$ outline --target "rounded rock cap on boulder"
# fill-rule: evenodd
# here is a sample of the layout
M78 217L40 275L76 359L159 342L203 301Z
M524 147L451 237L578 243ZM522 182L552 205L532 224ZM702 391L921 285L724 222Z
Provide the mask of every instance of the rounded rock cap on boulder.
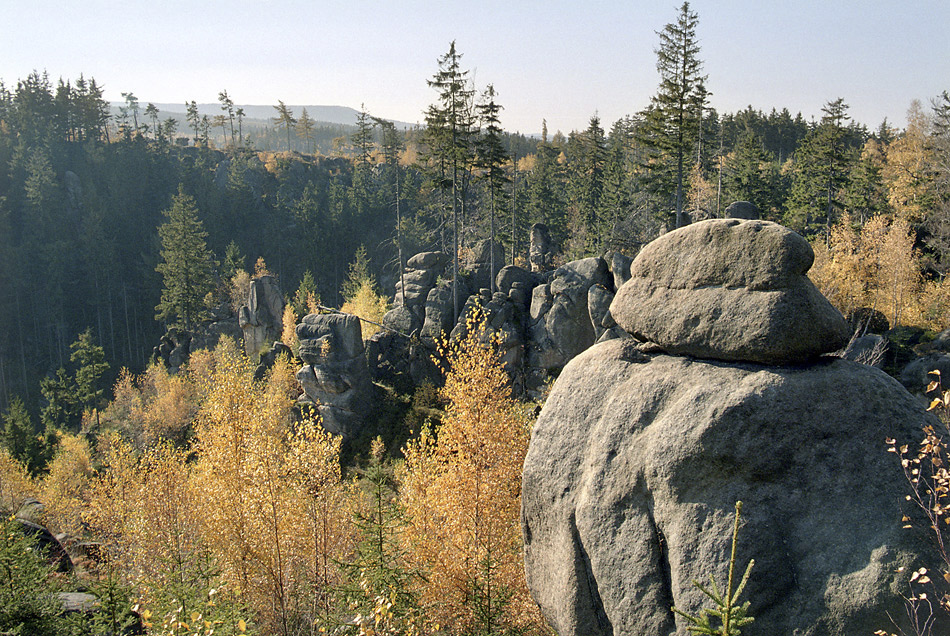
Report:
M811 247L803 237L779 224L760 220L712 219L677 229L646 245L630 266L631 278L620 288L609 310L619 326L639 339L655 343L668 352L702 358L770 364L797 364L843 348L850 337L850 325L805 275L815 259Z

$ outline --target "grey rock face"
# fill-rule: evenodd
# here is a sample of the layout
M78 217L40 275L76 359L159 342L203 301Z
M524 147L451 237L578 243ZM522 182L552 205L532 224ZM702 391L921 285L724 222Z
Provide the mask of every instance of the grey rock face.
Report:
M277 280L271 276L262 276L251 280L247 305L241 307L239 314L239 324L244 334L245 351L249 357L255 358L269 345L280 338L283 328L282 321L285 302Z
M731 218L751 220L756 220L761 218L761 213L758 207L752 203L747 201L737 201L732 203L724 210L724 218Z
M280 356L286 356L289 360L293 360L294 356L291 348L279 341L275 341L267 352L261 355L260 362L255 370L254 379L258 381L262 380L266 374L274 365Z
M898 461L884 449L886 436L912 445L931 418L898 383L877 369L832 357L794 368L710 361L645 353L646 347L628 339L600 343L575 358L562 370L535 426L524 466L522 516L528 587L559 636L687 634L684 622L670 611L671 606L696 614L708 601L690 582L715 576L721 582L728 567L734 502L744 501L738 558L740 568L754 557L756 563L743 599L750 600L755 623L748 633L806 636L848 636L892 628L887 614L901 621L907 578L929 548L915 534L901 529L901 505L906 485ZM933 633L950 633L945 617Z
M472 255L463 262L463 267L469 270L468 280L471 289L490 288L499 270L505 266L504 248L498 243L487 239L478 242L473 246ZM491 268L491 260L494 251L494 272Z
M814 261L811 247L801 236L777 224L764 221L744 221L733 219L712 219L675 230L646 245L631 265L631 279L619 289L610 310L618 325L637 338L655 343L669 352L723 360L782 364L803 362L846 346L850 335L849 324L804 275Z
M451 281L447 281L431 289L428 294L425 305L425 320L420 334L423 339L432 344L445 333L449 333L454 325L454 302Z
M309 400L313 402L322 418L322 425L329 432L349 438L355 437L361 428L371 404L373 389L365 356L359 320L356 316L341 314L311 314L304 317L301 323L297 325L296 332L300 344L298 355L307 364L299 370L296 376Z
M387 328L408 336L422 327L422 321L417 314L408 307L401 305L397 305L385 314L382 321L383 325Z
M938 353L932 353L916 359L905 366L901 372L900 381L908 390L917 393L924 393L929 383L939 379L941 386L942 390L950 389L950 356ZM939 378L936 374L930 374L935 370L940 372Z
M430 309L428 297L437 284L439 275L442 274L450 258L442 252L423 252L415 255L408 260L403 276L397 279L394 306L383 318L383 325L407 336L423 328L426 321L430 320L429 331L436 329L436 321L440 322L444 319L440 316L427 317L428 313L436 311L434 304ZM462 298L467 290L459 293Z
M590 287L588 293L588 308L589 316L595 332L595 341L600 339L606 330L615 324L609 312L610 305L614 297L614 293L609 290L602 285L598 284Z
M618 252L610 252L605 256L613 276L614 290L619 289L630 277L630 266L633 259Z
M593 344L597 336L588 311L588 290L595 285L609 286L611 282L606 262L602 258L594 257L571 262L557 269L550 283L535 288L531 304L530 315L533 322L529 328L530 346L527 359L528 366L537 369L558 370L572 358Z
M192 336L189 332L179 328L171 328L161 338L158 346L153 348L152 359L154 363L163 363L169 371L174 373L189 359L191 350Z
M522 283L523 288L530 290L539 282L536 276L530 272L520 267L513 265L508 265L501 269L496 277L496 288L503 293L508 294L514 283L518 282Z
M442 252L422 252L415 255L408 260L406 265L407 269L424 270L436 270L443 269L449 263L450 259L448 255Z
M850 360L879 368L883 368L886 361L888 350L888 341L882 336L875 334L869 334L852 339L846 348L841 357Z
M537 223L531 226L530 235L529 260L532 272L543 272L550 269L553 255L553 246L549 230L547 226L541 223Z

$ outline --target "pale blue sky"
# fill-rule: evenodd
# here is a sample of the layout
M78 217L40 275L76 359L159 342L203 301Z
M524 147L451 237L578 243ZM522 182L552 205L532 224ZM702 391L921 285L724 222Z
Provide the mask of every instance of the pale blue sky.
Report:
M288 0L165 0L110 2L103 0L0 0L0 77L10 86L33 69L47 69L53 79L93 75L106 89L106 98L119 101L121 92L132 91L143 102L214 102L223 88L240 104L325 104L367 108L372 114L415 123L435 95L425 84L453 38L480 91L492 82L503 105L502 122L508 129L536 133L545 117L552 132L584 128L595 111L607 126L620 117L643 109L659 83L655 67L656 31L675 19L680 2L594 1L582 2L550 1ZM712 104L723 113L751 105L766 110L782 106L811 118L825 102L843 96L856 120L875 128L885 116L899 126L912 99L926 101L950 87L950 3L945 0L780 2L769 0L694 0L690 5L699 15L699 36Z

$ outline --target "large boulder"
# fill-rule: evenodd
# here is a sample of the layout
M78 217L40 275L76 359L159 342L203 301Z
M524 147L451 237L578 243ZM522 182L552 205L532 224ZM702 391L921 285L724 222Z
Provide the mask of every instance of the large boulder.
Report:
M470 272L467 277L471 289L491 288L494 280L500 269L505 266L505 259L504 250L500 243L486 239L476 243L472 248L470 255L463 260L462 267Z
M761 212L756 205L748 201L735 201L728 206L724 211L724 217L750 220L761 219Z
M903 599L910 571L930 562L921 536L901 528L901 505L908 484L894 455L886 453L885 438L894 436L900 444L915 444L923 427L936 422L901 385L878 369L834 357L785 367L694 359L657 353L629 338L600 343L573 359L562 371L534 427L524 467L522 513L527 583L545 616L560 636L649 636L687 633L685 623L670 607L696 614L710 602L691 582L714 576L722 587L729 562L734 503L744 501L737 569L756 559L743 599L751 600L751 633L808 636L849 636L893 629L890 619L906 622ZM933 633L950 633L946 618L941 613Z
M496 289L507 295L515 283L522 283L522 287L531 290L539 281L537 275L522 268L514 265L509 265L502 268L498 273L496 280Z
M437 341L452 330L455 324L453 290L451 281L444 281L429 291L425 305L425 318L420 335L427 344L434 348ZM459 297L462 302L468 295L468 290L463 281L459 281Z
M859 336L852 339L841 355L842 358L883 369L887 359L889 344L887 340L882 336L875 334L868 334L863 336Z
M634 259L621 253L612 251L605 254L605 259L609 265L612 276L613 276L614 290L619 289L630 277L630 267Z
M950 355L938 353L931 353L915 359L903 368L900 375L900 382L910 391L916 393L926 393L931 382L937 381L941 391L950 390ZM935 370L939 373L931 373Z
M610 310L619 327L638 338L655 343L668 352L722 360L782 364L804 362L846 346L851 332L847 321L821 294L805 274L815 259L810 246L801 236L780 225L765 221L714 218L670 232L644 247L629 268L631 277L618 291Z
M382 322L385 327L407 336L423 328L427 320L442 322L443 315L427 317L430 312L429 295L439 285L438 280L450 259L447 254L440 252L421 252L410 258L401 276L397 279L394 300L394 306L383 318ZM429 325L429 331L435 330L435 323ZM445 319L454 321L454 315L444 317ZM431 309L435 312L437 308L433 305Z

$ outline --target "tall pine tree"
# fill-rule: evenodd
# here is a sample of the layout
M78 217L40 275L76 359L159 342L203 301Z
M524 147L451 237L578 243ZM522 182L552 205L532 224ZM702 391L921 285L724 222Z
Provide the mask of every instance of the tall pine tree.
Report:
M489 198L490 228L490 240L494 246L496 238L496 211L506 194L505 186L510 180L504 170L504 165L510 160L502 140L503 131L500 125L499 114L503 107L495 102L496 93L491 83L484 93L480 102L476 107L483 133L477 142L477 164L482 172L482 179L487 187ZM497 272L495 260L495 248L490 253L491 291L495 292L495 276Z
M460 196L462 192L461 176L470 159L473 128L470 104L474 92L469 86L468 71L461 68L461 55L457 50L453 39L447 53L438 59L439 70L427 84L439 92L439 103L428 110L426 116L427 127L434 126L440 133L439 150L445 154L437 160L446 167L443 182L450 178L453 233L453 301L455 315L459 315L460 301L458 293L460 222Z
M659 88L650 105L643 113L645 124L640 130L640 141L649 149L647 166L649 170L652 189L666 201L672 195L675 204L676 226L681 227L688 222L684 210L684 186L687 164L699 141L699 133L702 115L709 94L704 87L708 76L703 74L703 64L699 57L700 49L696 33L698 15L690 9L689 2L684 2L679 11L676 22L668 24L658 34L661 43L656 50L658 71L661 79Z
M204 297L214 290L214 268L216 264L206 244L207 235L199 218L195 200L179 186L178 194L173 197L172 206L164 212L166 222L157 229L162 243L161 261L155 269L162 275L164 285L157 311L156 318L171 325L182 327L188 331L200 321L205 308Z

